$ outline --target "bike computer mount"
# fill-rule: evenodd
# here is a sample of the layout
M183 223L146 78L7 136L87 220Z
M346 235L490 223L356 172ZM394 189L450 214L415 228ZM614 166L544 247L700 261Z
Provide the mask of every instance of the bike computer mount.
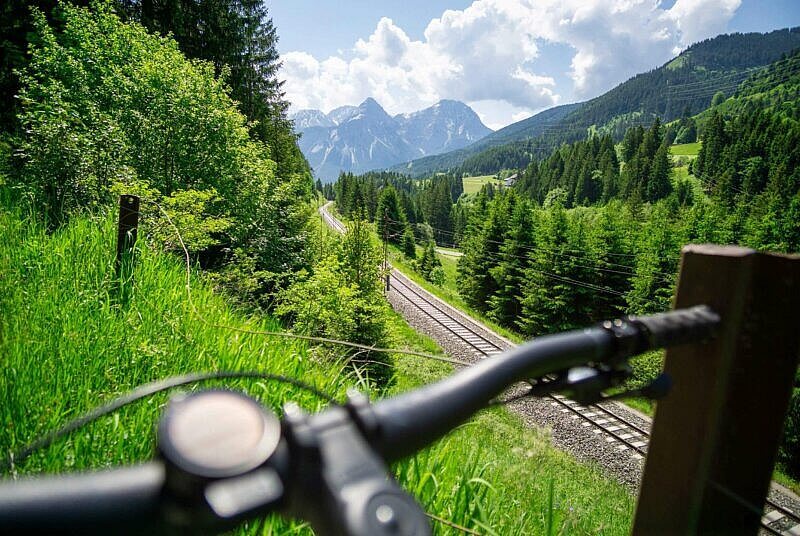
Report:
M164 515L179 529L210 533L236 526L242 520L277 509L311 522L317 533L327 535L417 536L430 534L430 527L422 509L390 476L385 463L369 444L369 437L377 432L366 397L356 392L349 393L348 403L315 416L308 416L294 404L286 404L283 423L253 399L233 391L214 390L173 397L159 425L158 434L159 451L166 467Z

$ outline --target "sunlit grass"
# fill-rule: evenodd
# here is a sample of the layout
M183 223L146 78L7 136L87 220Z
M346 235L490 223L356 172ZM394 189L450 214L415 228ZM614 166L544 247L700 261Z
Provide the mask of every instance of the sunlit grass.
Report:
M270 317L251 317L232 308L201 276L193 276L193 296L200 316L194 314L186 301L184 271L180 258L148 248L140 241L131 300L126 306L119 305L113 281L113 263L116 231L114 217L78 218L52 235L0 208L0 389L4 395L0 409L0 450L4 455L85 411L144 382L193 371L224 370L259 370L301 378L341 398L347 386L358 386L358 378L332 356L334 351L310 348L303 342L237 333L208 325L206 321L231 326L273 330L282 327ZM482 415L421 454L396 466L402 484L418 496L430 513L487 534L536 534L545 532L545 520L554 517L555 533L596 534L621 534L629 531L634 497L594 467L581 464L550 446L547 433L525 427L518 419L499 409ZM154 425L167 398L159 395L84 428L16 466L15 474L68 471L132 463L154 455ZM213 385L246 391L277 411L285 400L295 400L311 412L324 405L313 396L284 385L249 380L217 382ZM409 389L450 373L448 365L395 355L397 371L393 393ZM389 325L393 344L437 352L435 343L417 334L394 312ZM307 534L304 524L271 517L265 524L242 528L243 534ZM436 534L458 534L456 530L436 525ZM547 491L552 481L555 501L550 508Z
M463 177L464 194L473 194L479 192L483 185L491 182L496 185L501 184L502 181L498 180L495 175L484 175L486 176Z
M679 144L670 146L670 151L673 156L679 156L696 157L698 154L701 146L701 142L694 142L696 143Z

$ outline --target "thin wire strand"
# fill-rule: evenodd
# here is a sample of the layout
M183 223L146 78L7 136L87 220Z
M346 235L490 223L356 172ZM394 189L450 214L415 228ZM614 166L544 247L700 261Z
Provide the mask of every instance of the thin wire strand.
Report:
M164 216L176 234L184 254L186 270L186 286L187 300L193 315L200 321L210 327L248 334L265 336L280 337L344 346L377 353L393 353L414 356L462 366L469 366L469 363L459 360L406 349L400 349L384 348L330 338L296 334L288 332L259 330L254 330L219 324L206 320L199 312L193 302L191 288L191 262L189 253L180 232L165 210L157 202L150 200L145 200L156 206Z
M0 470L13 469L14 465L23 461L36 451L51 445L58 439L76 430L118 410L126 406L158 393L182 386L218 379L246 378L263 379L291 385L310 393L331 404L339 404L334 398L313 385L294 378L276 374L253 371L236 372L228 371L196 373L172 377L156 381L143 385L104 404L74 419L57 429L44 434L15 453L9 453L9 460L0 463Z
M466 534L477 536L482 536L482 534L474 530L457 524L453 522L440 517L430 513L426 513L426 515L433 520L439 523L458 530Z
M560 252L540 246L522 245L518 248L533 252L542 252L559 257L567 257L590 262L594 260L583 255L578 255L566 252L573 252L580 253L579 250L564 249ZM630 274L633 275L637 267L598 259L596 262L601 263L606 266L628 269L634 271ZM490 239L485 239L486 242L503 246L506 242ZM665 272L655 271L654 273L662 276L666 278L672 278L675 274L669 274ZM431 227L434 230L446 234L455 235L455 232ZM659 257L659 260L670 260L665 257ZM632 254L618 254L621 255L630 255L635 257L638 255ZM392 220L388 220L393 223L402 223Z
M561 282L571 284L611 295L630 299L627 293L580 280L573 279L565 276L551 273L530 266L525 269ZM634 273L628 273L610 270L605 270L595 266L589 266L573 264L572 267L580 267L632 276L637 275ZM482 256L498 261L504 260L503 253L484 253ZM640 305L655 305L656 301L639 298L634 298L632 299ZM655 280L670 284L674 284L674 280L656 277ZM654 271L653 274L659 274L660 272ZM523 257L511 256L517 258L525 258Z

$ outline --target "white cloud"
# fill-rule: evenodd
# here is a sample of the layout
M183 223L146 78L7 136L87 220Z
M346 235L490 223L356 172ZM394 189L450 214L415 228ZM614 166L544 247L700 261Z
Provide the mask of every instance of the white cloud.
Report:
M725 31L727 22L731 19L741 4L741 0L677 0L674 5L668 12L668 16L675 21L681 33L683 45L687 45Z
M303 52L291 52L282 56L287 95L295 109L312 107L326 111L345 104L356 104L371 95L391 113L414 111L444 98L459 99L477 108L493 128L568 99L593 97L634 74L660 65L685 46L724 31L742 0L677 0L670 9L663 9L659 0L477 0L464 10L448 10L428 23L423 40L413 40L389 18L381 18L371 36L357 41L351 50L321 60ZM542 43L567 44L573 51L570 63L553 72L546 72L541 54ZM571 79L571 83L557 84L557 80Z

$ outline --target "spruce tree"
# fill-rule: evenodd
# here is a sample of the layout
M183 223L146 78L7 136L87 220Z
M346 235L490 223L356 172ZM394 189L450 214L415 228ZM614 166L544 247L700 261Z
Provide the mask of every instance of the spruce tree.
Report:
M375 218L377 229L377 233L381 240L397 244L400 244L403 239L405 231L408 225L405 215L402 208L399 203L397 192L392 185L386 185L381 191L378 201Z
M525 279L525 271L529 265L529 256L534 245L535 227L533 212L529 204L524 201L519 201L513 211L509 224L509 231L499 251L499 264L490 269L490 274L496 283L497 290L489 299L489 316L502 325L512 327L521 314L522 310L522 289Z
M669 150L666 143L662 143L654 156L646 191L645 198L652 203L668 196L672 191L672 178L673 172L672 165L669 158Z

